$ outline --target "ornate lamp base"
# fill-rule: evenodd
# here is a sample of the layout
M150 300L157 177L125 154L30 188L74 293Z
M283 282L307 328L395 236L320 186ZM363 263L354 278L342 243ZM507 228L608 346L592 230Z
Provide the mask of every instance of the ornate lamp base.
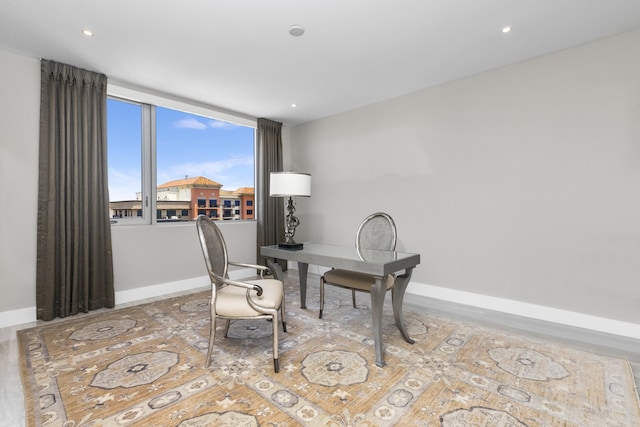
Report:
M296 243L293 239L295 232L296 227L300 224L299 220L294 216L295 208L293 202L292 197L289 197L287 208L288 213L286 217L286 226L285 237L286 241L279 244L279 248L291 250L299 250L303 248L303 243Z

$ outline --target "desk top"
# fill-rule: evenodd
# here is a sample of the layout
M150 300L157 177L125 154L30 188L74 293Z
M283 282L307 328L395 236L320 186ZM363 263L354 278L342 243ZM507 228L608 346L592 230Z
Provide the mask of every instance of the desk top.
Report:
M287 260L309 264L338 268L379 276L384 276L408 268L414 267L420 263L420 254L371 250L362 249L358 250L354 247L337 246L310 242L305 242L303 249L297 250L281 249L278 245L264 246L260 248L261 255L268 257Z

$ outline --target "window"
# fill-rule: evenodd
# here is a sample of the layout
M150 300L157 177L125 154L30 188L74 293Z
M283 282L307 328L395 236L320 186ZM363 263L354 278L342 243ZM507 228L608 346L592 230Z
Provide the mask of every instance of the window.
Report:
M116 109L109 100L108 105L107 121L109 177L109 189L110 201L119 201L117 205L110 204L110 217L122 219L134 216L132 211L135 211L135 218L142 218L142 155L141 144L143 140L142 133L142 105L122 101L118 102Z
M136 102L109 96L107 103L108 158L109 172L110 214L117 224L148 224L179 220L190 221L200 214L218 218L218 200L221 191L233 192L239 189L254 189L254 166L255 122L244 118L236 118L199 107L119 88L115 89L145 102Z
M253 201L251 200L247 200L246 205L247 206L253 206Z

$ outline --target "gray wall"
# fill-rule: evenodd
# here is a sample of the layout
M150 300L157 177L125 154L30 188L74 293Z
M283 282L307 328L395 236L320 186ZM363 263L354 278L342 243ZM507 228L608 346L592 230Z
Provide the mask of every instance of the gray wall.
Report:
M312 173L312 197L296 201L300 220L299 239L351 245L356 228L365 215L378 210L389 212L396 219L399 235L398 249L422 254L422 262L412 277L416 283L640 324L640 54L640 30L485 73L291 128L289 146L292 169Z
M2 190L0 210L4 215L0 223L0 327L35 320L36 235L37 213L38 155L40 92L40 61L35 59L0 51L0 186ZM198 243L195 225L191 223L150 226L130 226L114 227L112 231L116 301L118 303L200 286L207 286L206 271ZM255 262L256 223L252 221L219 224L227 241L230 257L238 261Z
M312 173L313 197L296 200L302 224L297 231L298 241L313 240L350 245L360 220L371 211L384 210L395 216L400 234L397 249L422 253L422 263L414 274L414 289L428 286L515 301L640 324L640 198L640 51L640 32L636 31L412 94L285 130L285 167ZM0 184L3 189L0 208L6 219L0 222L0 323L22 319L35 305L36 224L39 102L39 60L0 51ZM117 293L144 292L159 285L203 276L192 227L114 229L113 242ZM247 247L234 249L236 258L243 258L255 240L255 224L231 224L239 242L246 240Z
M40 94L40 65L38 60L15 55L0 51L0 189L0 210L3 216L0 222L0 312L35 306L36 245L38 168L39 110Z
M178 282L187 279L205 277L207 273L197 236L194 221L187 224L112 227L112 239L114 263L114 281L116 292L129 290L166 283ZM224 236L230 258L234 260L255 263L256 222L252 221L239 221L237 222L222 222L218 223ZM206 286L210 283L205 278L201 286Z

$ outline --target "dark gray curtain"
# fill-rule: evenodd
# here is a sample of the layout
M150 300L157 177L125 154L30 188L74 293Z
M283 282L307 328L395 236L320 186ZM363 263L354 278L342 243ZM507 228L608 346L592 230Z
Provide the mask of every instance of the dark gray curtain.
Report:
M107 76L51 61L41 60L41 92L37 250L36 301L38 319L50 320L104 307L113 307L115 303L113 281L113 275L107 171L106 96Z
M257 178L256 189L257 233L257 259L259 264L264 264L264 258L260 254L259 247L267 245L273 245L284 239L284 203L282 198L273 198L269 196L269 177L271 172L282 171L283 162L281 128L283 124L263 118L259 118L257 122L257 145L256 172Z

